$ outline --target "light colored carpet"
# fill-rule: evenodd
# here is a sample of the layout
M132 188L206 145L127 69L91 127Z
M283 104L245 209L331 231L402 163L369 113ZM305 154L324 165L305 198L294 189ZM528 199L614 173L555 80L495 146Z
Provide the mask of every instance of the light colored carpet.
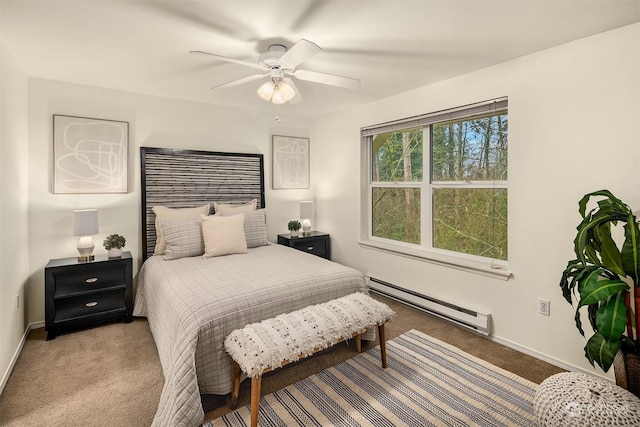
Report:
M259 426L303 426L307 425L358 426L536 426L533 406L536 384L464 352L455 347L412 329L388 342L388 369L381 369L379 346L263 398L260 403ZM242 427L250 425L251 409L248 405L207 424L203 427L232 426Z
M51 341L45 341L44 329L32 330L0 398L0 425L4 427L42 425L52 427L101 426L116 427L149 426L157 409L164 378L157 353L146 319L135 319L131 324L115 323L61 335ZM388 299L375 296L396 311L397 317L386 325L387 338L391 339L414 328L455 346L473 355L537 383L564 370L501 345L444 321ZM342 343L323 353L277 371L263 379L262 388L264 395L274 392L355 356L354 345ZM231 412L222 397L221 406L204 414L206 422ZM249 403L250 382L244 381L241 387L239 404L243 406Z
M62 334L47 342L44 328L33 330L29 337L0 399L0 425L4 427L36 426L40 425L73 427L80 426L149 426L156 411L163 382L162 370L146 319L137 319L130 323L115 323L67 334Z

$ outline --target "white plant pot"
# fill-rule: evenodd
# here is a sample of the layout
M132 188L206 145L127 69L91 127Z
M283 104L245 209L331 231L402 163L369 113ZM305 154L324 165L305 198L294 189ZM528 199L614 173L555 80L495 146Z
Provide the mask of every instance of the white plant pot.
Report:
M108 250L108 257L111 258L117 258L122 256L122 252L123 252L122 248L113 248Z
M299 231L290 230L290 236L293 237L298 237L299 233Z

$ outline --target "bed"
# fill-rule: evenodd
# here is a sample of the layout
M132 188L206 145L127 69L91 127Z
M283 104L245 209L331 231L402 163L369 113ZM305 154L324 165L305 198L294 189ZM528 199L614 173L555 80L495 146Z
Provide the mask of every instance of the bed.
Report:
M141 147L143 250L144 261L139 274L133 315L147 317L155 341L162 366L165 382L154 425L163 426L193 426L202 423L204 415L201 402L201 394L225 395L231 391L231 363L224 350L224 338L232 331L249 324L356 292L367 292L363 275L358 271L294 249L266 241L263 156L258 154L220 153ZM180 213L209 205L218 207L221 215L228 209L241 208L246 212L236 215L209 217L202 219L200 231L206 242L208 224L224 220L243 223L247 247L245 252L204 258L198 249L183 251L169 250L176 247L176 235L187 235L184 229L197 227L197 220L167 219L154 207L161 206ZM166 255L153 255L158 241L166 239ZM244 210L249 203L255 204L255 210ZM214 237L219 236L220 229L215 229ZM206 245L205 257L212 245ZM157 236L161 229L166 235Z

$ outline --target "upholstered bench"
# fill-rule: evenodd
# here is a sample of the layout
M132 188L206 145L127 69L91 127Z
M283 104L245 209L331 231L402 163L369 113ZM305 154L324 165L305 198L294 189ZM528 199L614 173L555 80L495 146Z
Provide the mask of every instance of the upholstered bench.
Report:
M308 356L346 340L355 338L357 352L361 352L361 334L371 327L377 326L379 335L382 367L386 368L386 348L384 326L395 314L388 306L362 293L354 293L325 303L312 306L257 323L248 325L229 334L225 341L225 348L233 361L231 408L236 409L242 371L251 377L251 427L257 426L260 397L261 379L263 374Z

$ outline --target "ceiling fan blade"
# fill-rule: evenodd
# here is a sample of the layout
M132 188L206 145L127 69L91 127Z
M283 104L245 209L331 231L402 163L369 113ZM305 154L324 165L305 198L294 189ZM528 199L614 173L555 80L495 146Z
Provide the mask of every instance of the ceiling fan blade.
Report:
M269 73L264 73L262 74L256 74L252 75L233 81L220 85L210 88L213 89L221 89L228 88L240 85L251 81L260 79L265 77L269 75Z
M249 62L219 55L203 51L189 51L193 54L209 56L225 61L247 66L254 68L261 69L269 69L262 64Z
M338 76L306 70L297 70L293 74L297 78L304 81L308 81L340 87L354 90L360 88L360 80L346 77Z
M299 90L296 86L291 78L284 78L283 80L293 88L295 92L295 96L288 102L291 104L298 104L302 102L304 100Z
M322 51L322 49L314 43L305 39L301 39L289 49L280 57L279 62L283 68L291 70L303 62Z

